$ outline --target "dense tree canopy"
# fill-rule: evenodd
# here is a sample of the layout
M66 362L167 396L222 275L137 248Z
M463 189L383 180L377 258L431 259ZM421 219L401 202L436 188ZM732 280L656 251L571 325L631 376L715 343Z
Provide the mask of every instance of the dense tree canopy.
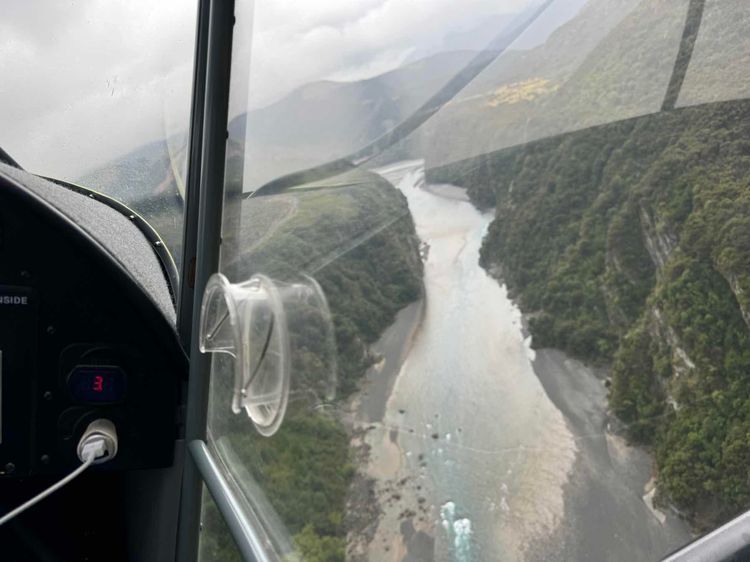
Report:
M611 409L627 424L632 438L655 447L660 499L681 508L700 529L711 526L750 506L750 408L750 140L750 101L737 101L685 108L604 125L465 160L429 172L430 179L464 186L478 207L496 206L496 215L481 250L482 265L500 274L524 311L531 313L530 327L536 345L557 347L595 364L612 364Z

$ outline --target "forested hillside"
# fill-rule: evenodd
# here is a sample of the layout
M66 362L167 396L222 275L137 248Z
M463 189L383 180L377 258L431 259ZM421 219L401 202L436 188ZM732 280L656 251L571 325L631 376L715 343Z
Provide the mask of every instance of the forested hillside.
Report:
M256 502L261 496L293 538L305 561L318 562L343 561L346 543L345 503L355 470L350 458L349 437L337 414L338 406L355 390L359 379L374 360L368 348L392 322L399 309L420 297L422 290L422 264L418 252L418 241L404 196L381 177L360 170L318 184L302 186L284 195L244 200L240 235L240 258L227 269L236 280L247 279L254 273L262 273L280 281L298 279L303 272L312 275L320 283L330 306L335 334L338 384L334 401L324 404L306 398L299 377L315 371L315 364L324 359L318 350L306 354L306 365L293 371L290 405L280 431L270 439L257 434L246 415L229 413L232 380L215 376L212 388L216 410L209 425L214 436L231 449L258 487L253 495ZM212 510L204 517L208 530L203 548L209 560L232 560L231 539ZM289 325L293 337L306 337L305 332L318 332L320 327L297 321Z
M482 245L482 265L502 278L529 317L536 347L556 347L595 364L612 365L611 410L628 425L630 437L655 448L660 499L679 507L700 529L709 527L750 506L750 310L750 101L737 101L680 109L583 130L466 160L429 171L430 180L465 186L474 203L483 208L496 206L496 216Z

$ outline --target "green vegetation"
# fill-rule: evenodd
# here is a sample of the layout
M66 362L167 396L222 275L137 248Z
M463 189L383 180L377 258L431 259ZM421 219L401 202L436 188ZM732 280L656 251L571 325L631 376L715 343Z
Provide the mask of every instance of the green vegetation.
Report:
M282 197L290 198L292 209L268 239L242 257L234 274L239 279L247 279L252 273L261 272L279 280L295 280L302 273L312 275L320 284L327 298L333 318L338 349L338 395L344 397L354 391L358 380L371 362L367 349L393 321L398 311L421 296L422 286L422 266L418 251L418 242L405 197L386 181L378 176L361 171L354 171L330 180L324 185L308 185ZM243 208L243 229L252 226L256 217L262 217L277 197L249 199ZM246 236L242 237L253 241L257 236Z
M199 559L212 561L217 560L224 562L242 562L242 558L236 547L225 521L220 514L210 494L204 486L202 502L201 525L201 532L199 548Z
M258 435L244 414L230 414L231 377L221 365L215 365L210 429L222 446L230 449L244 473L237 478L241 486L247 485L259 511L274 514L264 522L278 533L290 533L296 553L309 562L343 562L346 545L345 507L348 491L356 470L350 460L349 435L336 414L340 402L356 389L358 381L374 360L368 350L402 307L421 296L422 268L414 226L404 196L381 177L361 171L352 171L321 184L308 184L282 194L244 200L239 231L239 256L224 267L231 279L243 280L258 272L282 282L299 280L306 273L319 282L329 303L335 335L336 350L326 350L320 316L303 310L293 312L309 316L288 323L300 351L292 377L292 394L286 418L279 431L271 439ZM204 516L208 532L203 547L210 551L212 560L233 560L231 540L208 506ZM330 403L319 392L311 393L317 374L325 378L330 357L335 354L338 370L336 398ZM288 540L280 545L281 552L290 544ZM290 550L286 553L294 560L295 553Z
M279 431L270 439L259 436L249 425L248 419L221 419L211 424L215 434L218 425L223 447L231 448L230 465L240 485L252 499L254 511L260 514L269 536L276 538L281 535L283 540L277 540L277 548L292 560L297 553L306 561L344 562L346 528L344 524L344 511L348 489L355 470L349 459L349 436L339 422L331 417L312 413L296 408L283 423ZM203 521L206 531L202 549L210 553L209 560L234 560L235 552L231 538L214 506L209 503L204 509ZM296 552L291 550L290 537L293 541Z
M612 365L611 408L627 424L632 439L654 447L658 471L659 499L680 509L702 530L750 507L750 152L750 102L740 101L692 107L608 124L465 160L429 171L430 180L464 185L477 207L496 206L496 215L480 251L483 266L500 274L524 311L531 313L530 327L536 346L555 346L592 363Z

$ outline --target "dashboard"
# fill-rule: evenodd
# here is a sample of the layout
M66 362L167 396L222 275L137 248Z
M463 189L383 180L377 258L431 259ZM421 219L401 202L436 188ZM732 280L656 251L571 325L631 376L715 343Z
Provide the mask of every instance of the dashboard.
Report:
M100 417L114 422L119 438L118 456L95 470L114 471L166 467L172 463L175 443L182 430L182 390L187 374L187 360L180 346L174 326L173 293L151 242L130 218L97 200L97 195L86 196L6 166L0 167L0 480L40 474L59 474L70 471L79 464L75 448L87 424Z

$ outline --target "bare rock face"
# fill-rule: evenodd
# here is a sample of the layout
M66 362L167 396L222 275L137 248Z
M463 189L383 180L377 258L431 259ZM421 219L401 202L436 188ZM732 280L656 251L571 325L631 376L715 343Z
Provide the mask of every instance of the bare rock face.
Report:
M667 231L665 227L660 228L653 214L643 205L640 206L640 215L643 238L648 252L658 272L663 270L673 252L677 246L677 237Z
M732 273L724 274L736 299L743 318L749 329L750 327L750 292L747 288L747 280L744 284L739 275Z

